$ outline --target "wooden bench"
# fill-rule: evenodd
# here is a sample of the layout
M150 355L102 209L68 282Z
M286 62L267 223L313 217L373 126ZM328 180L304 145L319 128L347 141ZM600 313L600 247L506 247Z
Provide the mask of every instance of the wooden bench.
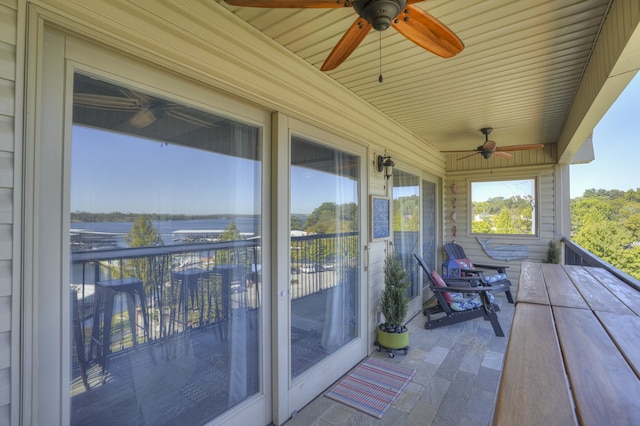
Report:
M603 269L531 263L525 261L522 266L513 324L511 330L494 415L494 425L567 425L574 424L597 425L640 425L640 349L637 344L640 339L640 318L630 306L640 306L640 293L621 282Z

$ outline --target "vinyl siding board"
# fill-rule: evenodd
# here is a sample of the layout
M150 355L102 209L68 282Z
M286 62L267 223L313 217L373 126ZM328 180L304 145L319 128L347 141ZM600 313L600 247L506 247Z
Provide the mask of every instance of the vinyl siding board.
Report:
M14 121L13 117L0 115L0 152L5 151L13 152L14 148Z
M5 223L10 224L12 220L13 212L13 190L6 188L0 188L0 223Z
M16 98L15 96L17 24L17 1L0 0L0 425L11 425L11 382L12 370L11 362L13 350L11 336L19 332L12 329L12 271L14 188L15 159L14 154L14 119Z
M0 78L12 81L15 79L15 59L16 53L15 46L4 42L0 42Z
M13 153L0 151L0 189L5 188L13 188L14 162L14 158ZM9 198L5 198L4 194L0 194L0 199L3 201L0 205L0 211L7 207L5 203L12 201ZM2 212L0 212L0 223L9 223L4 220Z

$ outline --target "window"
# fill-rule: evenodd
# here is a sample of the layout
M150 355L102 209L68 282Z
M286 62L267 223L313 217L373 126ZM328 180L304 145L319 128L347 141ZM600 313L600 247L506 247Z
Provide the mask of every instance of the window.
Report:
M471 233L476 234L498 234L535 235L537 231L536 214L536 178L527 179L492 181L478 181L470 183L471 199Z
M70 386L71 424L138 425L174 424L201 425L261 391L261 361L261 245L262 177L261 128L81 74L74 75L74 101L72 134L69 250L71 254L70 317L73 330Z

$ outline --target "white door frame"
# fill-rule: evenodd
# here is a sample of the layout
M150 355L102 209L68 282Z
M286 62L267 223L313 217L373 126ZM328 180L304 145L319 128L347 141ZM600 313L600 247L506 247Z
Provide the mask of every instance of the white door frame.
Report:
M271 134L269 113L239 100L136 61L125 55L46 27L34 11L30 35L30 58L33 65L28 69L27 104L29 110L26 133L24 183L24 247L23 350L24 356L23 373L22 417L25 424L68 424L70 419L69 376L70 343L69 296L64 290L69 282L70 256L68 243L70 210L70 157L73 78L75 69L96 74L114 81L124 80L143 89L167 94L176 99L184 99L202 107L262 127L263 165L263 244L270 244L269 209L270 189L267 177L270 154L267 141ZM269 423L271 419L271 393L268 388L271 382L270 305L264 302L259 323L262 329L262 391L215 420L224 423L232 419L240 424ZM268 250L263 250L263 294L270 294L270 260Z
M274 343L274 397L278 396L278 400L274 402L274 424L281 424L316 397L367 355L367 275L364 269L364 246L367 240L367 174L366 149L363 147L336 135L277 112L274 116L273 126L274 132L274 186L278 198L274 200L274 216L279 232L274 250L274 260L278 266L273 278L276 295L273 308L274 318ZM358 296L359 322L358 336L350 342L294 380L290 379L290 335L291 323L290 300L290 237L289 233L290 221L290 140L292 135L301 136L360 156L360 191L359 195L360 211L360 255L362 260L359 266L360 279Z

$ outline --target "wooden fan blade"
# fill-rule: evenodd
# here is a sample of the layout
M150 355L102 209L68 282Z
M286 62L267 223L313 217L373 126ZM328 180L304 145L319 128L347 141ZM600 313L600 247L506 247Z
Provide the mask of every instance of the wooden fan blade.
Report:
M213 128L217 126L209 121L200 119L193 116L177 110L172 110L170 109L166 111L167 116L168 115L181 120L192 125L204 128Z
M443 151L439 151L443 154L453 154L472 153L476 153L480 152L476 149L472 150L459 150Z
M419 46L441 57L448 58L455 56L464 49L464 45L457 35L433 16L419 8L410 4L392 21L392 25L396 30Z
M366 20L364 18L358 17L336 45L325 61L321 68L322 71L327 71L335 69L338 66L353 52L366 36L373 26Z
M513 155L507 152L503 151L497 151L492 154L492 155L499 158L513 158Z
M224 0L227 4L235 6L248 7L275 8L337 8L350 7L352 2L340 2L336 0Z
M458 160L460 160L468 158L478 154L482 154L478 151L476 151L472 154L468 155L458 158Z
M498 146L497 151L516 151L531 150L542 149L544 146L544 144L531 144L529 145L520 145L503 147L499 147Z
M117 110L121 111L138 110L141 108L141 103L135 99L107 95L103 95L91 93L75 93L73 98L74 100L74 105L107 110Z

